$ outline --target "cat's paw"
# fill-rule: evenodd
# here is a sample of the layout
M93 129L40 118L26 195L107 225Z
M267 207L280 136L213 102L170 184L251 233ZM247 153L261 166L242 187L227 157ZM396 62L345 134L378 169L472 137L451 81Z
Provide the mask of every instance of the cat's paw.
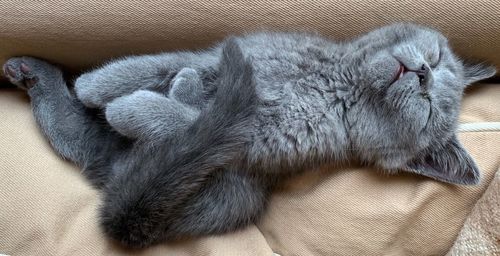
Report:
M106 90L99 90L100 87L97 84L94 73L90 72L92 73L87 73L83 74L76 79L74 87L77 98L86 106L90 108L99 108L105 106L108 102L112 100L112 97L106 97Z
M195 70L191 68L184 68L180 70L172 80L173 85L173 89L174 88L180 84L187 83L190 81L194 81L192 82L198 81L201 79L200 78L196 70Z
M117 98L106 105L105 116L109 124L117 131L123 135L130 138L139 138L146 139L162 137L162 138L172 136L181 130L185 129L192 123L199 113L175 100L170 99L161 94L155 92L144 90L139 90L129 95Z
M3 66L3 70L5 77L7 77L11 83L22 89L27 90L31 89L35 86L41 81L47 78L52 78L56 73L56 75L60 74L60 70L56 67L42 60L30 57L15 57L8 60Z
M202 81L197 72L197 71L191 68L184 68L172 79L172 87L169 92L168 97L176 100L180 102L196 108L201 108L204 102L203 87Z

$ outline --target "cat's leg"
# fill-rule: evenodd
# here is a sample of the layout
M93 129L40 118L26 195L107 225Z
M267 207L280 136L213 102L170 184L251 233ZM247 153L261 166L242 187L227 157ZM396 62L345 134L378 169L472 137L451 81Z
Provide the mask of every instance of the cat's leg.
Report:
M103 185L106 181L113 154L126 147L126 141L113 132L102 118L98 118L96 113L87 109L69 92L60 69L44 61L29 57L10 58L4 65L3 69L6 77L14 84L23 89L27 90L31 99L31 103L36 122L53 147L61 156L74 162L84 169L84 174L97 186Z
M124 208L119 200L114 200L116 195L109 197L111 193L126 197L130 196L131 191L122 192L122 189L115 191L111 190L105 193L103 207L101 211L101 225L108 236L126 245L138 248L152 245L156 243L213 234L219 234L237 230L257 221L261 216L266 206L270 187L260 179L247 173L229 169L217 171L210 179L203 182L201 189L197 191L181 205L176 209L160 208L156 212L141 211L143 205L139 204L130 211ZM187 187L178 186L179 193L185 193ZM144 186L143 190L150 189ZM157 202L162 205L161 200Z
M213 103L203 111L190 127L177 136L167 139L152 147L147 144L136 144L130 157L124 165L126 169L114 178L103 193L103 202L100 215L103 229L109 236L130 246L140 247L164 240L193 235L216 233L232 230L245 225L259 216L265 202L266 187L262 188L263 184L247 173L231 167L248 164L245 155L254 130L252 126L258 100L250 62L245 60L235 40L228 40L223 52L220 70L220 77ZM183 225L198 226L191 229Z
M105 113L108 121L118 132L130 138L139 138L145 140L159 140L167 137L172 136L180 130L185 129L199 116L199 110L205 105L205 99L203 93L202 81L195 70L190 68L184 68L172 79L172 87L169 93L169 98L159 93L146 90L139 90L129 95L119 97L107 104Z
M193 237L212 234L219 234L234 231L255 222L259 219L267 204L267 198L270 192L270 186L263 180L248 173L234 170L221 170L205 183L204 187L185 204L184 209L171 217L171 224L168 228L165 237L169 240L185 237Z
M149 141L154 140L160 140L174 135L180 130L186 129L199 116L199 111L193 108L179 102L174 99L170 99L159 93L146 90L139 90L129 95L120 97L107 104L105 112L106 119L112 127L120 133L130 138L137 138Z
M182 68L189 67L194 69L201 73L213 72L218 63L219 55L216 50L200 53L181 52L177 53L168 53L157 55L135 56L116 61L102 67L91 72L81 75L75 82L75 89L77 96L86 106L94 108L104 108L107 103L118 97L126 95L140 89L147 89L167 93L172 79Z

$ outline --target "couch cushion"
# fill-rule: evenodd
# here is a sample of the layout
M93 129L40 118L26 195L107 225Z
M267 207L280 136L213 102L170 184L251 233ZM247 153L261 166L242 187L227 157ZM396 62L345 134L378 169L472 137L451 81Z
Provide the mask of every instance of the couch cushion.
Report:
M485 256L490 255L492 256L500 254L500 167L495 175L493 180L483 195L476 204L464 224L453 246L448 253L447 256L469 255L481 255Z
M367 168L325 168L288 182L285 189L274 194L269 208L262 221L240 232L188 241L181 243L157 246L141 252L123 250L108 241L99 230L96 216L99 199L98 193L89 186L75 166L58 158L36 127L30 111L28 99L22 91L2 89L0 93L0 184L0 246L0 253L16 255L137 255L260 255L271 255L272 250L283 255L443 255L452 244L467 214L486 188L494 173L500 166L500 131L490 131L461 132L460 139L477 161L483 174L483 180L479 186L455 186L441 183L413 175L385 176ZM500 121L500 103L494 100L500 97L500 85L480 85L466 96L461 119L466 121L468 116L475 116L475 125L488 121Z
M28 99L23 91L2 89L0 93L0 240L0 254L33 256L32 255L138 255L202 255L214 256L225 255L231 256L236 255L271 255L272 252L261 233L253 226L236 233L210 237L174 244L158 246L142 251L126 251L107 240L99 229L97 219L97 210L99 203L99 193L91 188L75 166L59 158L38 130L31 113Z
M500 67L500 46L497 42L500 34L500 2L492 0L474 0L466 1L444 0L413 1L349 0L314 0L240 1L220 0L210 1L188 0L181 1L173 0L123 1L119 0L103 1L94 0L78 1L54 0L50 1L0 1L0 63L4 62L6 58L15 55L32 55L48 59L72 68L84 68L121 55L157 52L185 48L194 48L205 47L229 34L240 33L264 28L275 30L315 30L327 36L343 40L373 29L379 26L397 21L408 21L421 23L438 28L447 35L458 52L465 57L489 60Z
M455 186L434 181L427 178L409 174L386 176L366 168L337 168L327 167L290 181L282 191L274 194L271 200L270 208L262 222L258 226L275 252L289 255L444 255L452 245L465 219L477 200L488 186L495 173L500 167L500 106L500 85L492 84L483 84L469 90L463 103L461 117L462 127L458 137L476 161L482 173L482 182L476 186ZM471 129L468 124L473 124Z

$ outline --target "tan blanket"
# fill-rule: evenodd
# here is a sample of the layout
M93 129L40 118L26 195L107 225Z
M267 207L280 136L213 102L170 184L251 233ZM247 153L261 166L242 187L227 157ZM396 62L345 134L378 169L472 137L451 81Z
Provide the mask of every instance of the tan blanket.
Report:
M490 255L500 255L500 168L496 174L492 182L482 197L475 206L471 214L467 219L453 246L447 255L481 255L485 256Z

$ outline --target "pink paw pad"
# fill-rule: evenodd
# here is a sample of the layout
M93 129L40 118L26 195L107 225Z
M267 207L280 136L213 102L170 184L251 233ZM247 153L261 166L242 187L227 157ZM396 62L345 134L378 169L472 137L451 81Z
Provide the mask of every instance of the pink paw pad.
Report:
M37 81L37 77L31 74L32 68L28 65L22 61L17 60L13 60L7 62L3 67L3 72L6 77L14 84L22 88L27 89L31 88L35 85Z

